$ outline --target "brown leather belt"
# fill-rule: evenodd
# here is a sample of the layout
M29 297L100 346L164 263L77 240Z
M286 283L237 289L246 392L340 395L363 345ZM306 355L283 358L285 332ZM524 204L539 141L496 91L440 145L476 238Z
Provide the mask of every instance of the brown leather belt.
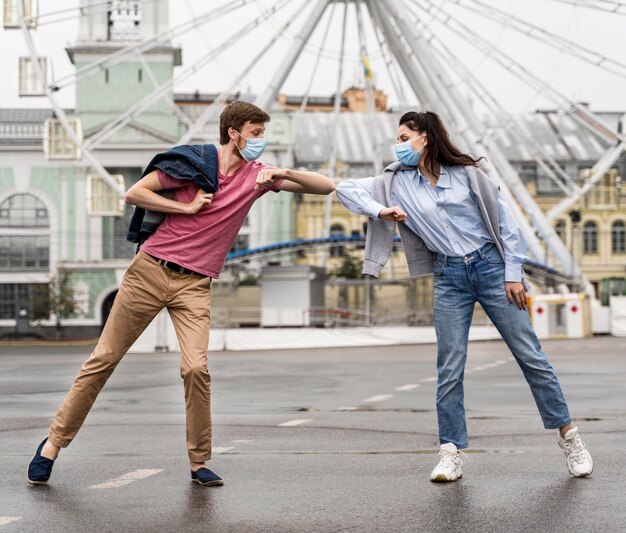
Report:
M207 275L194 271L177 264L173 262L169 261L153 256L151 254L147 254L159 264L169 269L182 274L193 275L201 277L208 277Z

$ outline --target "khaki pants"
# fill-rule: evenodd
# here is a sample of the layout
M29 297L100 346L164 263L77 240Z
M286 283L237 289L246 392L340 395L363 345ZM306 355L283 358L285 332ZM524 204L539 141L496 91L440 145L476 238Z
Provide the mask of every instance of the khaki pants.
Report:
M177 273L160 265L144 252L138 252L124 276L106 324L94 352L83 365L64 401L56 413L49 432L49 441L59 447L67 447L82 425L98 394L115 368L127 351L162 308L166 307L174 324L181 351L180 373L184 381L186 409L186 436L189 459L193 462L203 462L211 458L210 376L207 365L207 356L210 315L209 307L211 278Z

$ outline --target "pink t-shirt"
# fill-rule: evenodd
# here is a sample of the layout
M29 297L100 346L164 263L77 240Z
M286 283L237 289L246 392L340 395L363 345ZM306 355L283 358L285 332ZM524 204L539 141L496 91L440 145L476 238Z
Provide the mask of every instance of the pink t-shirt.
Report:
M214 278L218 278L228 253L234 244L237 235L253 203L270 190L279 193L279 187L283 180L276 180L270 189L255 189L257 173L264 168L274 168L259 162L253 161L244 163L236 173L230 176L226 176L218 172L219 187L210 206L202 209L194 215L168 213L154 234L140 247L144 252ZM191 202L199 188L188 180L175 179L158 169L158 179L164 189L175 189L174 200L185 203Z

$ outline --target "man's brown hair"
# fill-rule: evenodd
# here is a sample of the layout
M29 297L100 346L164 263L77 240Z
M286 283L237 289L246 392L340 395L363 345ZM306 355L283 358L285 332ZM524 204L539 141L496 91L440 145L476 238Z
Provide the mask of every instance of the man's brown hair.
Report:
M224 145L228 143L230 139L227 130L231 127L240 132L244 124L248 121L255 123L265 123L270 121L270 116L258 107L250 103L242 101L234 101L225 107L220 116L220 144Z

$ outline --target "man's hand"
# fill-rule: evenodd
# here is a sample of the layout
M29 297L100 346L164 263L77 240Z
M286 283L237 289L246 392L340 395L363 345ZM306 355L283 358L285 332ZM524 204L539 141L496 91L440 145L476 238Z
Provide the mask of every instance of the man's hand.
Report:
M505 285L507 297L510 303L516 303L519 309L526 309L527 305L525 291L523 287L522 283L516 282L505 282Z
M255 189L266 189L271 187L276 180L286 177L286 169L275 168L271 169L263 169L258 173L256 181Z
M378 216L381 219L389 221L402 222L406 222L407 216L399 207L395 206L381 210Z
M202 208L207 207L212 203L213 195L212 193L207 193L203 190L199 189L196 194L193 200L187 204L188 208L188 214L195 214L199 212Z

